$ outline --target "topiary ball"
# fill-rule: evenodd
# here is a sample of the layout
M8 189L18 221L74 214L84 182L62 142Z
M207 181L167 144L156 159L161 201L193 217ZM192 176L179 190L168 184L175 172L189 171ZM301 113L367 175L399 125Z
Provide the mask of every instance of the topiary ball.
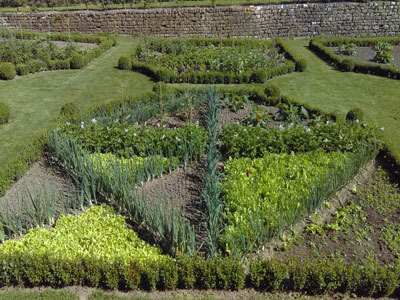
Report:
M80 69L84 67L85 65L85 60L83 56L79 54L76 54L72 56L70 64L70 68L73 69Z
M119 58L118 64L118 68L122 70L130 70L132 67L132 62L129 56L123 56Z
M349 121L357 121L355 120L363 121L364 119L364 114L361 108L352 108L346 115L346 120Z
M0 124L4 124L8 122L10 117L10 111L8 105L1 100L0 101Z
M9 62L4 62L6 63L0 63L0 79L5 80L9 80L14 79L16 75L16 71L14 66L13 64Z

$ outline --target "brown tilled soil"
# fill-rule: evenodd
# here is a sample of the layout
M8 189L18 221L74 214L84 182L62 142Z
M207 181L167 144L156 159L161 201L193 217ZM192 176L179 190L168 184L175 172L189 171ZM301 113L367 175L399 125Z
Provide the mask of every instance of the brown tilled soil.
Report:
M28 171L8 190L4 196L0 197L0 205L6 206L12 210L19 210L21 203L21 198L29 195L27 194L36 195L46 193L53 195L56 201L58 200L67 198L72 196L75 190L74 186L70 179L65 174L63 170L55 165L50 163L46 157L43 157L32 165ZM62 203L58 203L57 204L62 205Z
M264 250L259 255L280 258L300 257L300 259L330 257L339 257L349 262L359 261L364 262L372 254L382 264L393 263L398 257L396 252L391 250L384 241L383 230L387 224L400 224L400 198L399 189L393 186L386 190L390 184L389 178L382 179L380 168L380 162L377 158L373 163L368 164L364 170L324 205L312 215L308 217L291 231L286 231L286 242L292 243L286 250L282 239L277 240ZM351 205L359 209L364 217L360 218L358 212L353 212L347 216L349 224L348 228L343 227L339 230L332 230L324 228L324 234L307 232L307 227L313 224L324 225L333 223L335 212ZM382 202L374 204L369 203L371 194Z
M352 58L361 62L370 62L368 63L374 62L373 58L374 58L376 51L371 47L356 47L356 55L352 56L346 55L340 55L344 58ZM395 64L399 69L400 67L400 46L394 46L393 54L394 58L393 64ZM328 48L335 52L338 51L338 47L330 47Z

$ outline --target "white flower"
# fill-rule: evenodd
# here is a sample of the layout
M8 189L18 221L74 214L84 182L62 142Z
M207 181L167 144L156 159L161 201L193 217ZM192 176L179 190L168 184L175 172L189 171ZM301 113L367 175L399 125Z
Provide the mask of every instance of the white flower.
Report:
M84 124L81 124L81 128L83 129L84 128Z
M128 129L124 129L124 131L126 134L129 130Z
M176 130L176 127L174 127L173 130Z
M360 122L359 119L356 119L356 123L359 123Z
M138 126L140 124L137 122L135 122L135 125Z
M318 127L320 127L320 124L318 123L315 125Z
M256 140L259 140L259 136L255 137L258 139Z
M243 130L244 132L248 130L246 129L245 127Z
M339 136L339 139L342 140L344 138L341 136Z
M291 122L288 127L292 127L294 124L295 123Z
M160 125L161 124L157 123L157 127L160 127Z
M199 126L199 122L198 119L195 123L196 126Z
M54 134L56 131L55 129L52 130Z
M384 131L384 127L381 127L380 130L383 131Z
M324 140L325 143L329 141L328 140L326 137Z
M364 122L363 127L366 127L368 125L365 123Z
M116 118L115 122L119 122L119 120L120 119Z
M234 122L238 125L241 123L238 121Z
M238 134L233 134L233 137L236 138L238 137Z
M145 121L144 124L145 127L147 125L147 121Z
M106 128L108 132L110 129L110 127L108 126Z
M329 125L330 123L330 121L328 119L326 122L326 125Z
M133 135L136 136L137 136L135 132Z
M176 135L176 139L179 143L180 139L178 136L177 137Z
M97 121L94 117L91 121L93 122L91 123L97 123Z
M81 125L84 125L84 121L81 121Z
M278 128L281 130L283 130L285 128L280 124Z
M163 127L166 128L166 124L164 124Z
M162 141L165 137L165 133L162 137Z
M308 127L307 126L306 132L310 132L312 130Z
M67 126L70 126L70 122L68 120L66 123Z

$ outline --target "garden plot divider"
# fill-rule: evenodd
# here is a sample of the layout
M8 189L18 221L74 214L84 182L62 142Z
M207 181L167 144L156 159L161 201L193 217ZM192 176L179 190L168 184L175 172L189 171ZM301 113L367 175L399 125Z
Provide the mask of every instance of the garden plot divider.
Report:
M340 37L324 38L314 38L310 40L309 48L324 60L333 65L336 69L348 72L353 72L369 74L391 78L396 79L400 79L400 69L394 65L391 65L379 63L375 63L361 62L352 58L342 58L341 56L327 47L336 47L348 43L353 43L358 46L367 47L373 47L379 42L389 43L396 46L400 45L400 37L387 37L365 38L354 38Z

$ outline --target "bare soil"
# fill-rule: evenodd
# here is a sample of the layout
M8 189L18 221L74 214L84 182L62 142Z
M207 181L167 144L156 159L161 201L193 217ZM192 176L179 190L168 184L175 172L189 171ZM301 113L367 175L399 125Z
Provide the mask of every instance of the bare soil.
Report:
M64 170L57 166L50 163L50 160L44 157L32 165L29 170L25 172L23 176L6 192L4 196L0 197L0 205L5 206L9 209L16 210L20 209L22 204L21 198L29 194L36 195L44 193L48 193L55 196L55 201L63 201L60 199L64 199L73 195L75 190L75 187L73 183L66 175ZM62 205L62 202L57 204Z
M356 55L352 56L339 54L344 58L352 58L361 62L367 62L371 63L375 62L374 59L376 52L372 47L356 47ZM393 54L394 58L393 64L397 66L396 67L400 69L400 46L396 45L398 46L394 46ZM335 47L329 47L332 51L337 52L339 48Z
M305 218L292 232L287 232L286 242L291 239L292 245L285 249L283 239L279 239L262 252L261 255L278 258L285 258L296 257L302 259L316 259L324 257L339 257L349 262L358 261L362 263L371 255L377 259L382 265L394 262L398 257L395 251L391 250L384 241L384 234L385 224L398 224L400 220L400 206L398 202L400 189L392 187L388 195L383 194L389 191L383 191L390 183L390 179L386 177L383 184L380 170L381 166L380 160L376 160L369 164L348 184L314 214ZM358 212L351 211L347 217L348 227L343 226L338 230L327 229L323 226L335 222L335 213L339 210L348 208L349 206L356 207ZM323 234L307 231L307 227L315 223L325 229ZM391 201L393 202L373 204L369 203L371 194L382 201Z

